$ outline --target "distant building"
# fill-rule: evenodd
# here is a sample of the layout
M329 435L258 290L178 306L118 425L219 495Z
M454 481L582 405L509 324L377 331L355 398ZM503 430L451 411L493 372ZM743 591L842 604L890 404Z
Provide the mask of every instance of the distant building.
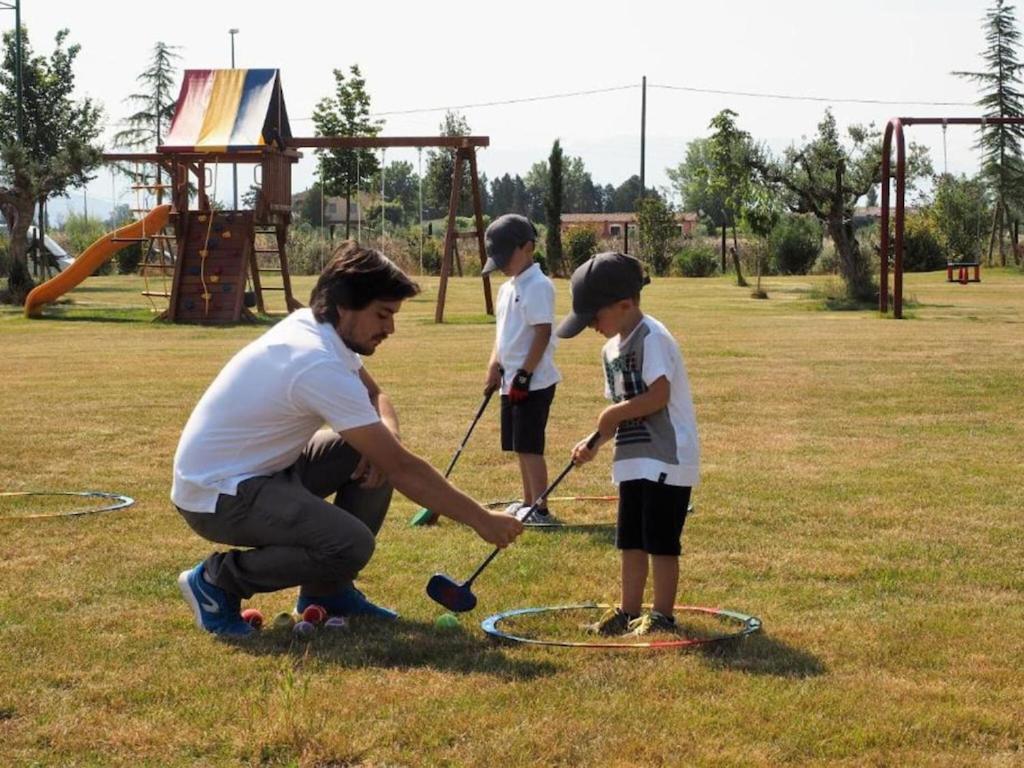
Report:
M630 228L635 230L637 218L634 212L606 212L604 213L563 213L561 217L561 231L564 233L571 228L585 226L594 229L598 236L603 239L620 237L628 238ZM697 226L699 218L696 213L683 212L674 214L680 235L691 235Z

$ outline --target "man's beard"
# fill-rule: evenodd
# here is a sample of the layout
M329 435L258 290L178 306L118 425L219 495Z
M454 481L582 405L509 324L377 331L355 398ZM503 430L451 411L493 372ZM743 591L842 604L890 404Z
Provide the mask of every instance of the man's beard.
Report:
M349 349L358 354L365 356L371 356L374 354L376 347L369 347L360 344L352 339L342 336L342 341Z

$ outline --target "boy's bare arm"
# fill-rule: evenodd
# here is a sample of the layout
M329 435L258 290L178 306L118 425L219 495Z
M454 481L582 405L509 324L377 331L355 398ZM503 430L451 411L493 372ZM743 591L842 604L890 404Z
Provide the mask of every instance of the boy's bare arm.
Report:
M552 324L539 324L531 326L534 331L534 337L527 355L524 361L522 368L532 374L540 362L550 342L552 331Z
M670 398L670 384L666 376L661 376L650 384L646 392L631 399L609 406L602 411L598 421L599 438L592 448L586 445L586 439L575 445L572 454L573 461L578 464L586 463L596 456L601 446L613 437L619 424L625 421L641 418L654 413L666 407Z

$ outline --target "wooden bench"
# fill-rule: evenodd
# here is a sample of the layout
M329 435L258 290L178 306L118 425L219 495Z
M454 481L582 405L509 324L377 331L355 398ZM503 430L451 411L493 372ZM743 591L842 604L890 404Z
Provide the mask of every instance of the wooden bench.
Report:
M961 261L952 261L947 263L947 282L958 282L965 285L969 282L980 282L980 262L976 261L969 262ZM954 280L953 270L957 269L957 276ZM973 267L973 276L968 272Z

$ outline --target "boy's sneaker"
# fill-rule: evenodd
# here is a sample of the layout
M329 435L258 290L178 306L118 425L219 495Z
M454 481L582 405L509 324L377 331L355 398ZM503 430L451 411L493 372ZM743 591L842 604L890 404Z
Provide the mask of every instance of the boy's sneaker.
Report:
M677 625L674 617L667 616L657 611L652 611L630 622L628 629L633 634L639 636L660 632L676 633Z
M178 576L178 584L182 594L192 609L196 619L197 626L215 635L229 637L246 637L256 630L241 618L239 597L231 595L205 579L205 566L202 562L192 569L184 571Z
M605 611L598 621L586 626L586 633L607 636L624 634L636 617L626 613L619 607L616 606Z
M504 510L504 514L520 519L520 513L525 514L525 510L530 507L524 507L522 501L514 501L507 505Z
M540 526L559 525L560 521L545 507L541 507L535 510L534 513L527 518L530 508L529 506L524 506L516 516L520 521L524 522L527 526L534 525Z
M387 620L394 620L398 618L398 613L382 606L377 605L371 601L358 589L352 584L332 595L316 597L309 597L300 594L296 603L295 612L301 614L309 605L316 604L324 608L330 616L367 616Z

